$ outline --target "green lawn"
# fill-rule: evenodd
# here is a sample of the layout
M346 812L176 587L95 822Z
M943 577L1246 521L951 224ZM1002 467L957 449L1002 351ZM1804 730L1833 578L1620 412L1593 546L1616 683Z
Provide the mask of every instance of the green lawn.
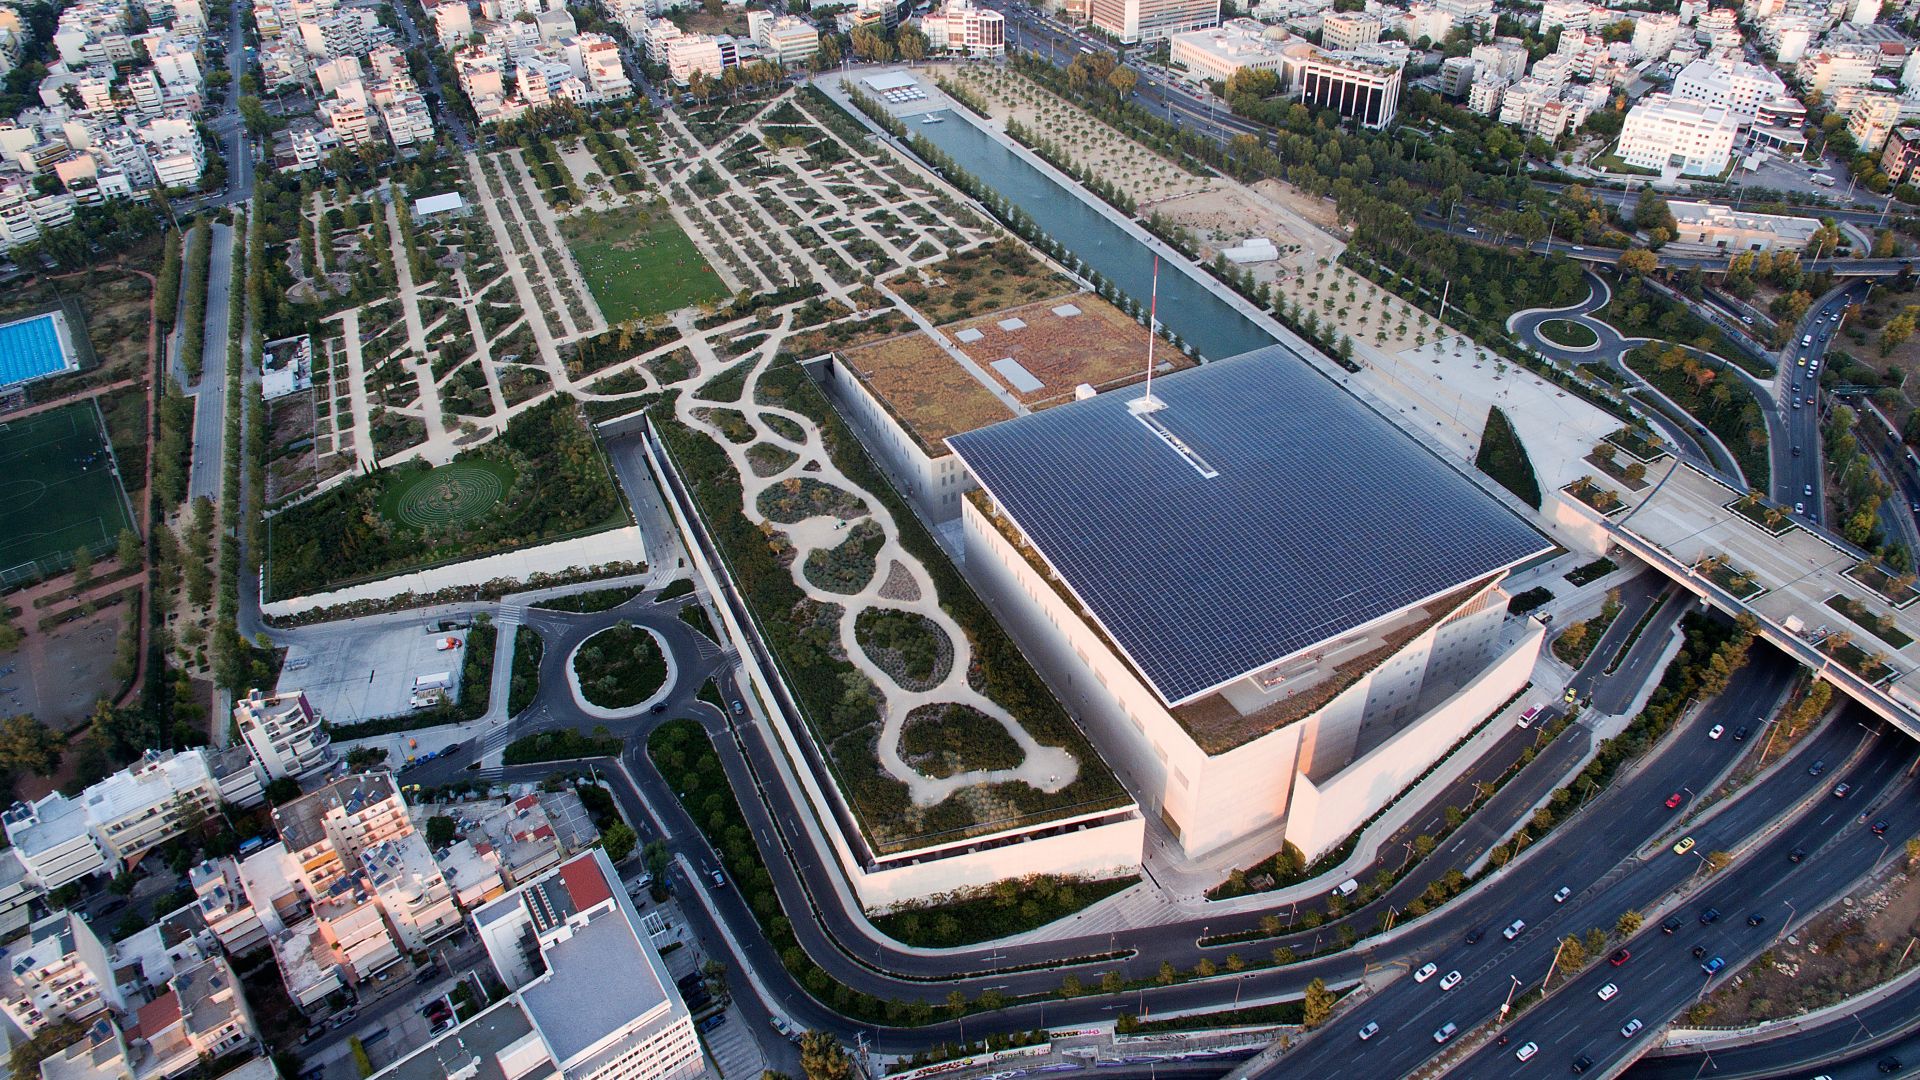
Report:
M625 212L620 214L587 212L563 220L563 231L591 290L609 324L664 313L727 296L724 284L678 224L667 213Z
M0 507L4 507L6 526L0 532L0 584L23 583L66 570L76 549L86 547L96 559L113 549L120 530L132 526L125 499L112 465L107 438L94 404L77 404L0 425Z

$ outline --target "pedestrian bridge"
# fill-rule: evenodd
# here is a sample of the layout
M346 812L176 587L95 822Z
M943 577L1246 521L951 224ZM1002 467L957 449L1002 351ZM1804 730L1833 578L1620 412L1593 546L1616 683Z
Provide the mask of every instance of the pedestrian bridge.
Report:
M1755 500L1669 455L1652 460L1640 488L1597 471L1589 487L1562 489L1549 509L1557 521L1585 534L1597 546L1609 541L1665 573L1721 611L1752 616L1761 636L1916 739L1920 739L1920 697L1908 677L1920 664L1920 594L1911 577L1896 575L1847 545L1809 528L1783 509Z

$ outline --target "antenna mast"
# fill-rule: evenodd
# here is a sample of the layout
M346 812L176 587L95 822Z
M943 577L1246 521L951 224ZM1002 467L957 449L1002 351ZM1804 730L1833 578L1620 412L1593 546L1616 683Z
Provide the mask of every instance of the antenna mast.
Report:
M1143 413L1157 410L1163 406L1152 395L1152 380L1154 372L1154 356L1158 330L1157 311L1157 285L1159 258L1156 252L1154 257L1149 315L1149 346L1147 356L1147 364L1145 390L1144 396L1133 403L1134 411Z

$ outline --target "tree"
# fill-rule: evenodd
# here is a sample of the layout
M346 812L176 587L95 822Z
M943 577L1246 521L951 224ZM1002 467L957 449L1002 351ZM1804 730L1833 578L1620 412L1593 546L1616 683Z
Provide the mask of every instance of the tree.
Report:
M602 832L601 840L608 859L615 864L623 860L634 850L638 842L637 832L624 822L615 822Z
M73 587L76 592L84 592L91 586L93 579L93 558L90 550L83 546L75 549L72 555L73 565Z
M444 815L434 815L428 819L425 831L426 841L429 847L437 850L453 842L456 834L456 826L453 819Z
M237 100L237 106L248 132L254 135L264 135L272 133L277 125L275 119L264 107L258 96L244 95Z
M1137 83L1137 75L1131 68L1124 66L1116 66L1108 76L1107 81L1120 95L1125 96L1132 92Z
M1628 937L1635 933L1643 923L1643 917L1639 911L1630 909L1621 913L1616 922L1615 930L1621 937Z
M1557 955L1559 966L1568 971L1574 971L1583 967L1587 962L1588 954L1586 947L1577 936L1570 934L1561 942Z
M123 528L118 535L116 543L116 560L123 568L131 568L139 565L144 552L138 533L131 528Z
M1303 1003L1303 1026L1308 1030L1314 1030L1330 1017L1338 998L1328 989L1323 979L1316 977L1306 987Z
M58 1020L44 1027L30 1039L13 1045L10 1060L10 1066L14 1080L39 1080L41 1061L80 1041L84 1030L77 1022L70 1020Z
M10 772L28 772L41 776L49 776L58 768L65 742L46 725L32 716L23 714L10 717L0 723L0 769Z
M24 637L23 632L12 623L12 608L4 598L0 598L0 654L8 653L18 649Z
M1652 273L1658 267L1658 258L1652 251L1644 249L1630 249L1622 252L1618 259L1617 264L1620 269L1633 274L1644 275Z
M929 44L927 37L921 31L908 27L899 31L896 42L901 57L906 60L917 61L924 59L927 55Z
M854 1065L844 1046L832 1035L819 1031L809 1031L802 1036L800 1045L802 1070L808 1080L851 1080L854 1075Z
M1729 851L1711 851L1706 857L1706 866L1709 873L1717 873L1731 864L1732 856Z

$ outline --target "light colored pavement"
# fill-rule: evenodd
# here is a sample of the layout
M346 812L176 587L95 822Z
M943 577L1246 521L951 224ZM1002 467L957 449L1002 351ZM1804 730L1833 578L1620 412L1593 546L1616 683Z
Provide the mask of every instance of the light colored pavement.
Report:
M234 242L233 228L226 224L213 224L210 231L210 256L201 376L192 391L196 411L188 490L189 498L220 499L223 473L229 332L229 314Z
M370 408L366 390L366 367L363 356L358 308L350 308L340 314L339 320L346 350L350 414L355 432L355 448L357 461L363 468L374 465L376 461L371 425Z

